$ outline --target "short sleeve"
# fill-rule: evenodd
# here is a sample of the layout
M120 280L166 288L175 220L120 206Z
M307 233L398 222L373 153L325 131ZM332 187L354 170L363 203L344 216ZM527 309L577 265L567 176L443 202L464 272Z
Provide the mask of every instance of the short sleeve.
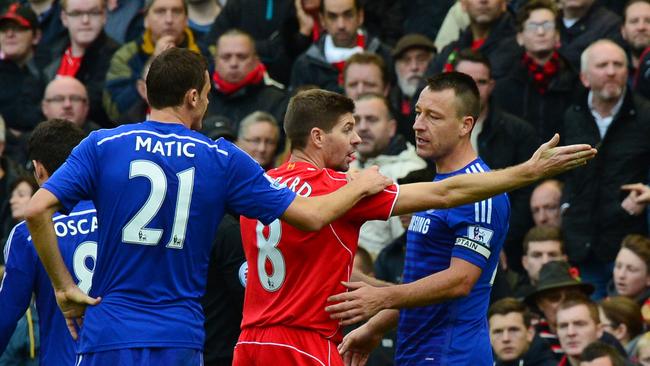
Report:
M78 146L74 148L71 154L63 165L58 169L42 187L54 194L61 203L64 208L60 211L66 214L70 212L79 201L92 199L91 193L94 192L97 171L96 167L98 162L96 152L95 133L90 133L92 134L82 141Z
M248 217L257 219L267 225L282 215L295 198L295 194L289 189L281 185L268 175L264 171L255 161L242 151L236 148L229 151L230 161L228 165L227 189L227 206L233 212Z
M350 220L353 220L363 222L371 220L388 220L391 216L399 194L399 186L395 184L386 188L381 192L363 199L352 208L348 212L345 216Z
M500 234L496 231L501 230L496 223L500 222L493 215L492 198L478 203L463 206L456 208L450 210L450 225L454 233L454 246L452 250L452 256L465 260L477 266L483 270L486 266L490 257L494 251L498 252L501 248L498 244Z

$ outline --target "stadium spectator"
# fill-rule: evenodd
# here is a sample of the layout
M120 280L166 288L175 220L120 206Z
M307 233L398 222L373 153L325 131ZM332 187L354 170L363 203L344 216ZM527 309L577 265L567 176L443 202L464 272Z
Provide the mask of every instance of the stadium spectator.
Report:
M579 267L583 280L596 286L595 300L602 298L606 292L606 286L611 278L614 259L624 236L632 233L647 234L647 224L644 215L631 215L622 208L621 185L645 180L648 175L648 163L650 156L650 104L626 88L627 72L627 58L622 48L609 40L601 40L592 44L582 54L581 80L590 91L581 96L580 102L572 105L564 115L563 139L568 143L585 143L599 147L598 157L590 164L567 174L562 197L562 224L565 237L565 245L569 259Z
M578 76L569 63L557 50L559 46L559 23L557 11L553 0L533 0L526 3L519 11L516 18L516 41L522 48L514 56L512 66L505 77L497 81L493 95L494 104L532 124L538 136L544 141L560 130L563 113L570 104L579 81Z
M23 222L14 227L5 252L7 260L7 274L0 293L0 311L3 315L0 321L0 354L7 344L8 336L16 326L18 321L28 308L34 294L39 315L40 347L39 358L42 365L59 364L75 364L76 349L63 317L57 306L55 296L48 277L38 258L29 235L26 224ZM92 202L80 202L68 216L57 213L53 216L57 224L56 236L68 268L74 277L74 281L86 294L91 286L97 250L97 220ZM86 136L80 128L65 120L50 120L39 124L30 137L29 146L29 155L34 164L34 174L41 185L63 164L72 150Z
M542 266L539 273L539 279L534 291L525 297L525 302L539 310L543 316L536 325L536 332L549 343L552 351L558 360L563 356L564 352L557 336L557 320L556 316L559 304L565 300L581 297L589 295L595 290L591 284L582 282L577 276L576 272L570 268L568 263L563 261L551 261Z
M605 343L598 341L590 344L584 349L580 357L580 366L624 366L628 364L615 348Z
M634 355L636 352L636 346L640 336L645 328L640 306L633 300L627 297L621 296L615 296L604 299L599 305L600 321L604 330L615 336L625 349L628 355Z
M265 112L257 111L250 114L243 119L239 125L236 144L246 152L266 170L270 169L274 167L274 159L277 152L277 148L279 144L280 132L277 122L273 116Z
M343 83L345 95L353 100L357 100L362 94L371 93L387 96L390 88L386 67L384 62L381 57L376 54L365 52L352 55L345 63L343 71Z
M506 6L506 0L495 0L487 2L480 0L461 0L462 8L469 14L470 24L461 34L459 39L445 46L429 65L426 75L434 75L440 72L453 70L453 66L459 51L468 48L480 52L490 60L492 71L492 77L497 80L504 76L506 71L510 69L513 40L515 32L514 21L507 11Z
M535 225L538 226L561 227L561 210L560 205L562 194L562 189L563 185L560 181L552 179L540 183L532 192L530 200L530 208Z
M394 180L404 177L410 172L425 168L427 164L422 158L418 157L414 146L405 140L403 136L396 134L396 122L389 108L388 101L382 94L362 94L355 102L355 110L354 115L356 122L354 129L361 139L355 155L356 159L350 164L351 168L363 168L377 165L381 173ZM364 224L361 228L359 236L359 245L369 252L374 259L386 245L403 234L404 230L399 218L393 217L386 221L371 221Z
M634 356L633 360L636 360L640 366L650 366L650 332L646 332L640 337L635 354L630 356Z
M110 59L118 47L117 43L108 37L103 30L106 20L105 0L65 0L61 2L62 8L61 19L69 34L62 41L49 48L49 63L44 69L45 78L49 81L58 76L68 76L77 78L88 90L88 102L90 119L104 127L114 126L113 122L108 119L102 103L102 95L104 87L104 80L109 67Z
M9 233L5 228L11 228L11 225L6 222L11 221L11 211L9 201L11 194L13 184L17 178L25 174L24 169L21 167L4 153L6 144L6 126L4 121L0 116L0 249L4 248L5 240ZM0 255L0 264L4 264L4 257Z
M639 305L643 305L650 295L650 239L644 236L631 234L624 237L614 263L613 276L613 280L608 287L609 296L624 296L635 300Z
M10 213L10 219L4 221L5 227L3 231L9 233L16 224L25 219L25 210L30 199L34 193L38 190L38 186L32 177L28 175L23 175L15 179L10 187L10 193L8 201Z
M141 36L144 31L144 17L141 10L144 8L145 0L107 0L107 19L104 29L108 36L117 42L121 45L132 41Z
M393 68L389 50L379 39L367 34L361 27L364 19L364 13L357 0L322 0L320 11L321 21L326 32L302 54L294 62L291 74L291 90L306 84L313 84L324 89L337 92L342 92L343 72L346 60L354 54L365 51L377 54L382 57L388 69Z
M491 305L487 316L489 325L490 339L495 356L495 366L519 365L536 366L554 366L558 363L545 341L535 333L535 330L531 323L532 315L525 304L513 298L504 298Z
M468 49L459 51L456 57L454 67L456 71L470 75L477 85L480 95L480 113L471 132L470 141L474 150L491 169L498 169L517 164L526 160L534 151L538 143L538 139L534 131L528 123L502 110L493 102L491 97L495 82L492 77L491 67L488 59L477 51ZM533 224L528 202L532 191L532 187L524 187L508 193L511 210L509 229L504 246L509 268L520 270L521 242L526 232Z
M584 349L590 344L598 340L603 335L603 328L599 317L597 305L585 297L578 297L564 300L558 305L557 314L557 332L560 343L565 353L558 366L579 366L581 363L581 355Z
M458 40L460 34L469 26L470 22L469 16L459 0L451 6L446 14L434 41L434 44L438 50L442 50L449 44L457 40Z
M136 85L146 63L152 56L156 56L170 47L177 47L186 48L199 53L199 49L192 32L187 26L187 6L184 0L145 0L145 32L135 40L125 44L117 50L111 59L109 68L106 77L103 98L104 107L110 119L115 121L120 119L126 113L140 100Z
M100 128L94 121L88 120L89 110L89 100L87 91L83 84L78 80L69 76L61 76L51 81L46 88L44 97L41 106L43 114L47 119L65 119L71 121L83 130L87 134L95 130Z
M222 9L221 5L218 0L187 0L188 12L188 25L195 35L198 42L202 43L204 38L210 30L212 26Z
M650 0L631 0L626 3L623 18L623 24L621 28L621 32L627 52L630 69L630 76L633 76L639 66L640 61L640 57L644 50L650 46Z
M640 183L633 183L635 184L630 184L622 186L622 189L630 191L629 197L635 204L640 205L642 210L644 204L645 205L650 204L650 186ZM642 212L639 209L639 212L635 214Z
M284 85L288 85L293 59L286 50L294 46L303 51L310 43L292 43L299 37L297 28L288 29L289 34L283 33L283 26L291 17L295 17L294 4L296 0L227 0L209 32L204 38L204 43L211 47L215 44L218 38L231 29L239 29L251 35L255 42L256 52L266 66L271 77Z
M407 8L413 8L408 1L380 0L362 2L364 13L364 20L363 24L368 33L374 35L380 39L388 46L393 47L405 31L423 33L423 31L435 32L439 26L445 11L445 4L454 0L442 0L435 3L428 3L424 2L417 5L419 19L406 18L405 10L411 10ZM421 30L413 30L420 27L425 28ZM431 18L426 16L431 14Z
M57 300L73 338L78 339L79 365L112 364L114 359L147 359L149 364L184 365L201 365L204 342L204 318L199 300L205 290L211 244L226 207L231 211L269 223L280 217L304 230L316 230L322 228L363 197L383 190L390 182L374 170L365 171L343 189L323 197L303 198L269 181L260 166L234 145L221 138L217 143L188 128L199 129L208 103L210 80L205 59L194 51L173 47L154 58L147 77L147 96L152 107L151 121L98 131L82 141L64 164L33 197L27 210L27 221L35 247L54 286ZM82 198L94 200L103 229L99 230L98 258L89 295L84 294L74 283L61 258L51 216L58 208L67 213ZM83 331L77 334L77 324L83 316ZM167 8L164 13L171 17L174 9ZM156 210L148 210L150 202L156 203ZM94 169L100 164L107 169Z
M402 363L425 357L434 357L439 364L456 363L491 364L492 355L484 319L490 296L490 285L499 260L499 254L505 238L510 211L506 195L498 195L484 201L449 209L428 210L414 215L410 224L404 274L404 284L378 288L359 283L347 284L353 291L331 296L328 300L332 302L344 301L326 308L335 319L343 319L343 325L367 319L381 310L387 309L347 336L341 348L342 353L360 347L366 353L372 348L375 339L399 322L396 361ZM415 122L418 155L435 161L437 174L435 181L444 182L448 179L459 178L490 169L477 156L470 143L471 130L480 112L479 92L472 78L462 73L453 72L436 75L421 94L416 105L418 117ZM454 337L449 338L449 327L454 327Z
M256 111L262 111L270 113L280 124L283 120L286 107L286 94L283 86L270 78L263 63L259 59L255 50L255 42L249 34L239 30L231 30L220 36L216 43L215 70L212 76L213 87L210 93L210 102L206 116L218 115L227 117L232 123L235 130L239 130L239 123L248 115Z
M518 278L518 281L513 290L514 296L523 298L533 292L539 281L540 271L545 264L552 261L568 261L564 250L563 241L560 229L556 227L545 227L535 226L528 231L523 240L523 253L521 260L525 273Z
M62 41L66 35L66 30L62 24L61 15L61 9L60 0L24 0L20 1L27 6L36 14L39 23L39 27L42 32L42 36L39 44L39 48L46 49Z
M0 61L0 80L2 80L2 88L0 88L0 114L5 119L7 131L15 130L24 132L31 131L42 118L38 106L42 96L44 87L42 75L34 60L34 49L41 37L41 32L38 27L38 21L34 12L27 7L14 2L0 18L0 47L2 54Z
M294 0L294 5L290 7L289 12L281 30L281 34L285 39L284 43L285 51L292 62L310 47L314 41L318 40L324 31L319 14L321 0Z
M415 116L414 107L415 95L419 86L423 82L425 72L429 63L433 59L436 49L431 40L425 36L418 34L407 34L401 38L393 49L392 53L395 63L396 86L391 88L389 94L389 98L397 123L397 132L405 137L408 142L415 143L415 134L412 127Z
M146 78L153 58L151 58L145 63L140 76L135 82L137 93L139 97L136 102L132 105L126 113L121 115L116 124L124 124L133 123L136 121L143 121L149 118L150 108L147 101L146 88Z
M560 18L560 40L561 44L559 51L569 62L572 66L574 70L582 70L581 65L581 54L589 45L600 39L607 38L619 43L622 41L621 36L621 18L616 14L607 9L594 0L573 0L569 1L564 0Z

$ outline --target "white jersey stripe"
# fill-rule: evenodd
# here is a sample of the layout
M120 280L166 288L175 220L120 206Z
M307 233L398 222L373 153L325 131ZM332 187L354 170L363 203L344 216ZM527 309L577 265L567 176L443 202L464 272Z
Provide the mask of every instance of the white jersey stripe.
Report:
M487 212L487 224L491 224L492 212L492 198L490 198L486 201L488 201Z
M293 346L285 344L270 342L264 342L244 341L240 341L236 344L239 345L243 345L247 344L251 345L268 346L272 346L283 347L291 349L296 351L314 360L323 366L327 366L324 363L315 356L312 355Z
M228 157L228 152L224 150L219 149L218 145L214 144L214 145L198 139L189 136L185 136L174 134L161 134L153 131L143 130L132 130L119 134L103 138L97 142L97 146L101 145L105 142L113 140L122 137L134 134L148 134L156 136L162 138L167 138L171 137L183 140L189 140L198 143L202 144L210 148L216 149L220 153Z

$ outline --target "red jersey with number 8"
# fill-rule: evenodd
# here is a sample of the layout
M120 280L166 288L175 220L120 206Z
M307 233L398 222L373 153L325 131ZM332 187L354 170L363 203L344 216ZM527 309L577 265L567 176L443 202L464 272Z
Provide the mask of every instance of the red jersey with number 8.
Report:
M377 194L363 199L339 219L317 232L304 232L278 220L267 226L256 220L241 217L242 240L248 265L248 269L242 328L280 326L299 328L314 331L336 342L341 340L338 321L331 319L324 309L329 296L346 291L341 282L349 280L361 225L369 220L385 220L389 218L398 195L398 187L394 185ZM324 195L333 192L346 184L346 174L327 169L319 169L306 162L290 162L271 170L267 174L303 197Z

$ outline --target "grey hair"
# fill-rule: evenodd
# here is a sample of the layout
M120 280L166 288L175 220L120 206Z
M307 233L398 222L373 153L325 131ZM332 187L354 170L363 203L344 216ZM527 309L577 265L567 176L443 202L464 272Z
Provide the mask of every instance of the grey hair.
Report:
M580 71L583 73L587 71L589 64L591 52L595 46L603 44L609 44L614 46L619 49L624 56L626 54L624 50L615 42L609 39L599 39L588 46L582 53L580 57ZM624 57L625 63L625 67L627 67L627 57Z
M265 122L269 123L274 126L277 133L278 139L280 134L279 127L276 119L269 113L262 111L255 111L243 118L240 124L237 137L241 138L248 127L261 122Z

